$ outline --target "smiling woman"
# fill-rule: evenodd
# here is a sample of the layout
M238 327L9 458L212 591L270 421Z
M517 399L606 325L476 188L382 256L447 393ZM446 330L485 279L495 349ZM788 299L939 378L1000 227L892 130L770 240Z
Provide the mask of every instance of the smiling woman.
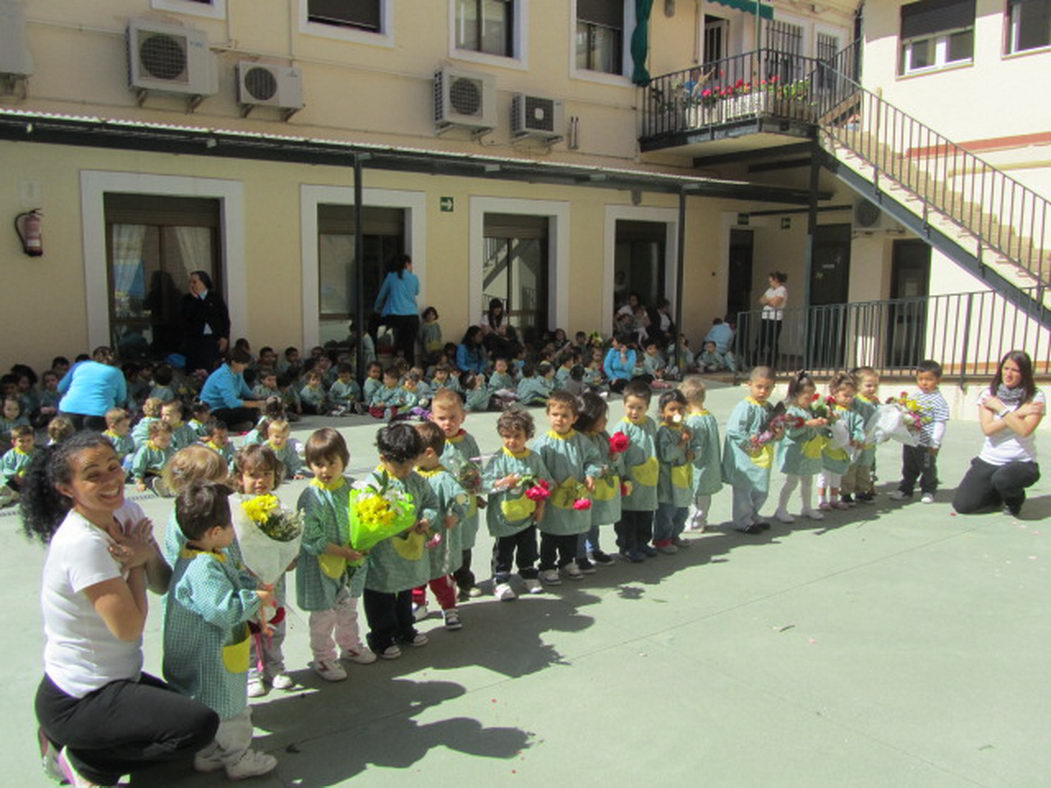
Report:
M172 573L152 537L152 525L138 505L124 500L124 470L109 440L95 432L80 432L66 442L49 447L34 457L23 487L22 514L25 533L49 545L41 592L46 643L44 655L45 671L35 701L43 763L50 776L76 784L114 785L122 775L201 749L212 739L219 721L213 711L191 699L179 695L159 679L142 672L142 634L148 611L146 592L165 593Z

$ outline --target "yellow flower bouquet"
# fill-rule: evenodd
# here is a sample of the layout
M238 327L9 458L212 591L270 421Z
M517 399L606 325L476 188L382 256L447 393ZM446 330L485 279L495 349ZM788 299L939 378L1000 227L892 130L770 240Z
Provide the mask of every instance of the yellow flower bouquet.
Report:
M275 583L299 554L303 525L303 513L284 508L277 496L269 494L251 497L243 496L239 505L234 511L233 520L239 546L245 566L265 584Z
M378 483L374 481L359 483L350 493L350 545L356 552L366 552L380 542L411 529L416 523L417 511L412 495L396 489L391 485L389 476L384 472L379 477ZM353 564L361 565L363 559Z

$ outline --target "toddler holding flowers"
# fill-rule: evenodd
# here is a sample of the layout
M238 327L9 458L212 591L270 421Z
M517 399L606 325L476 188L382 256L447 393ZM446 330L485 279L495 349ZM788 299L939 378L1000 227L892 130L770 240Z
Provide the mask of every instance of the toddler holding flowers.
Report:
M298 499L297 508L304 512L304 526L300 557L296 570L296 591L298 606L309 613L310 645L313 657L310 668L326 681L343 681L348 675L337 657L337 645L341 650L340 659L360 664L368 664L376 661L376 655L361 642L357 618L357 601L363 592L367 568L366 556L350 547L349 512L351 480L343 475L350 458L345 441L339 432L328 427L314 432L306 441L305 456L314 478Z
M705 407L706 389L700 376L694 375L685 378L680 387L688 403L688 411L684 426L690 431L690 450L693 455L693 514L689 521L688 530L700 533L705 530L712 496L722 489L719 430L717 420Z
M788 511L789 500L796 487L800 488L802 503L802 515L814 520L823 520L823 514L812 507L812 491L813 477L821 471L823 450L827 441L826 428L828 420L814 415L811 405L816 395L816 385L806 372L800 371L789 385L786 400L788 404L786 414L794 423L786 428L784 438L778 445L776 456L778 467L786 476L775 515L780 522L792 523L796 520Z
M688 547L689 543L681 538L692 498L692 454L690 448L691 433L682 424L687 403L684 395L676 389L661 393L658 404L661 420L656 442L657 456L660 466L658 486L658 505L654 519L653 545L658 552L669 554L677 553L680 547Z
M769 480L774 452L772 441L758 446L755 441L769 421L773 410L768 400L774 386L774 372L769 366L759 366L752 369L749 382L749 396L737 404L728 419L722 459L722 476L724 482L733 486L732 516L734 528L743 533L754 535L768 529L769 525L760 519L759 511L765 502L769 491ZM773 440L780 439L780 434L774 433Z

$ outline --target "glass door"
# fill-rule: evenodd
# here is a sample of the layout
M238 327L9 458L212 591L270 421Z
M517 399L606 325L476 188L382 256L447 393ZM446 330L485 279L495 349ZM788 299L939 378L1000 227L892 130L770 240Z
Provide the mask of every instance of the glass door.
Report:
M486 310L490 301L496 297L503 302L509 324L515 328L521 341L536 345L548 327L548 245L546 217L487 214L485 220L483 268L482 311Z
M926 338L928 284L930 273L930 248L926 242L916 239L894 240L892 253L891 300L888 311L886 358L888 367L912 369L923 358Z

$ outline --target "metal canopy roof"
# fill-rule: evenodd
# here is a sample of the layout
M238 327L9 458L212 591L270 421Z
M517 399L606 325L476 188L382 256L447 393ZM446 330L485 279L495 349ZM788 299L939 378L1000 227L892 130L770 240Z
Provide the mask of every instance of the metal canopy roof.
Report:
M497 180L670 193L776 203L809 205L811 195L807 190L755 184L747 182L622 169L384 145L307 137L48 113L0 108L0 139L215 157L222 157L349 167L359 157L365 168ZM817 199L828 200L832 194L821 192Z

